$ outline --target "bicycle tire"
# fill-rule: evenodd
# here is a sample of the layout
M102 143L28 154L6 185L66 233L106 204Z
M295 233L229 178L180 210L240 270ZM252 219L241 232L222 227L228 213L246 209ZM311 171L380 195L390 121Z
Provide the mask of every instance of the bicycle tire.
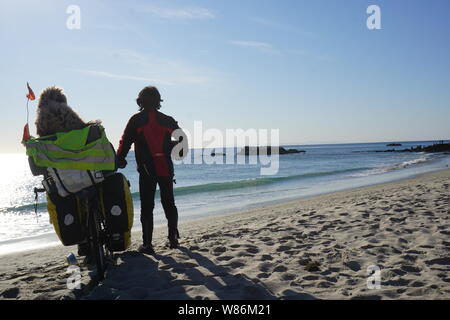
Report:
M89 231L92 238L90 241L91 252L97 269L97 277L99 281L104 279L104 274L106 270L106 263L105 250L100 238L101 228L100 222L98 219L96 210L91 210L90 215Z

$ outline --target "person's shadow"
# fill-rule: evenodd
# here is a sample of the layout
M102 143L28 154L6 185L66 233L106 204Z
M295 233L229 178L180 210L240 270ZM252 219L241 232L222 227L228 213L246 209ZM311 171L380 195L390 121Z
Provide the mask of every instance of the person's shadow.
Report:
M170 256L156 255L148 256L131 250L118 255L120 263L108 270L104 281L84 297L90 299L141 299L164 300L213 299L228 300L262 300L286 298L295 299L314 299L314 297L304 293L298 293L286 292L289 297L277 297L261 282L253 280L240 273L231 274L228 266L219 266L209 259L198 252L194 252L186 248L180 247L179 250L185 254L184 258L176 260Z
M199 293L204 292L212 293L212 299L229 300L235 299L238 300L249 300L253 299L257 300L278 299L263 284L253 281L240 273L232 275L226 267L219 266L206 257L197 252L194 252L186 248L180 247L179 250L184 253L190 258L196 262L196 264L188 262L187 268L185 263L181 263L169 256L157 256L157 259L165 264L173 267L172 272L179 273L181 271L188 284L197 286ZM201 294L194 293L188 297L194 299L202 299ZM197 263L198 267L194 267Z

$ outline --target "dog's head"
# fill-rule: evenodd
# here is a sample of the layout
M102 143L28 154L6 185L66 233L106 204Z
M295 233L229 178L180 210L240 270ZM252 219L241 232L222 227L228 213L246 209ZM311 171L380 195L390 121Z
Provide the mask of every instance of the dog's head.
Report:
M36 123L37 133L40 136L52 135L58 132L65 132L82 128L86 126L86 124L71 107L67 106L67 99L62 89L55 86L53 86L44 90L41 94L38 102Z

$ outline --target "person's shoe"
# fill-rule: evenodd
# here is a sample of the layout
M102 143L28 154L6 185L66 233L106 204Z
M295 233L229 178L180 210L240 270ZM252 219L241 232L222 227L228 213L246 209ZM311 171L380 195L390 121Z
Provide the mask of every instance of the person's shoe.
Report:
M153 245L148 245L146 246L142 245L138 248L138 252L145 254L147 254L151 255L155 254L155 252L152 246Z
M170 249L174 249L178 248L179 244L177 239L169 239L169 247Z

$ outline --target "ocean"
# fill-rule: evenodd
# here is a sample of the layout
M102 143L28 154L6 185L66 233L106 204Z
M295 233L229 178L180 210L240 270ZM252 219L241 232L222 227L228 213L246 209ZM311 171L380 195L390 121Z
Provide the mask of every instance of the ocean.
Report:
M446 169L450 164L450 154L366 152L375 150L398 149L431 145L436 141L415 141L413 142L401 142L401 147L388 147L386 142L378 143L312 145L292 145L283 147L305 150L305 153L279 155L279 171L274 175L261 175L261 164L255 162L256 156L235 156L236 164L196 164L195 157L203 158L199 152L191 152L192 164L175 164L175 193L180 221L253 208L269 204L358 187L393 181L414 176L422 173ZM35 201L33 187L41 187L41 178L32 176L29 170L27 158L24 154L0 154L0 161L0 255L8 253L55 245L59 243L46 211L45 195L40 194L37 203L37 215L34 208ZM138 188L138 178L134 153L130 151L127 168L120 170L130 180L135 212L134 229L140 229L140 208ZM154 213L156 225L164 225L166 221L157 193L156 205ZM204 153L208 155L214 150L205 148ZM225 154L236 150L226 149Z

